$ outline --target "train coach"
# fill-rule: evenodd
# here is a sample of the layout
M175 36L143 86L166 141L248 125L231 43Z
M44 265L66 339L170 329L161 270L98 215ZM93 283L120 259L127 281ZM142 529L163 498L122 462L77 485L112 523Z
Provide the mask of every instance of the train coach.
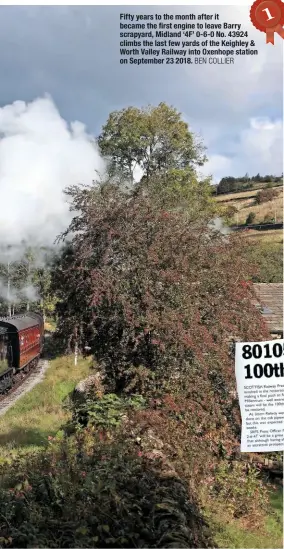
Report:
M28 313L9 317L0 317L0 394L8 390L13 384L13 379L15 375L21 371L26 372L37 363L42 352L44 341L44 324L43 317L38 313Z

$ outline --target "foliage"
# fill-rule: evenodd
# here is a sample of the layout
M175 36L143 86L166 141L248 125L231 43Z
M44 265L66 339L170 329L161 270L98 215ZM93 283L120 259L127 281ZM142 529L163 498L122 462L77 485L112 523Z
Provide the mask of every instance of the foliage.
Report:
M231 176L222 178L217 187L217 194L224 194L232 192L237 192L243 190L250 189L254 188L257 184L260 185L264 183L267 183L266 187L278 185L282 185L283 175L279 176L275 176L271 175L260 176L260 174L251 177L247 174L243 177L235 177Z
M265 214L263 221L264 224L270 224L274 223L274 216L270 213L266 213L268 214Z
M19 250L15 247L11 246L1 247L0 252L0 314L9 314L20 313L29 310L30 306L41 309L44 314L53 312L55 304L53 297L50 293L50 265L53 254L52 250L44 247L36 248L27 247L23 245L23 250Z
M45 451L0 461L1 484L0 489L0 547L143 547L212 547L209 525L204 519L200 507L200 491L203 486L207 491L207 503L212 508L223 503L233 516L244 517L249 513L252 520L264 521L263 506L266 501L266 491L258 479L254 467L247 473L243 464L237 461L233 440L227 439L228 427L221 414L216 424L216 405L213 391L202 394L198 386L195 394L192 386L187 396L165 394L162 399L148 402L146 409L141 398L122 401L113 395L96 401L101 407L92 424L67 438L61 430L57 436L48 436L48 446ZM110 417L114 408L120 411L124 408L125 420L115 425L101 420ZM157 442L163 451L156 452Z
M248 216L247 215L246 224L248 225L253 224L255 220L256 216L256 213L254 212L250 212Z
M209 543L204 522L193 499L188 494L186 486L181 480L174 478L162 478L158 468L150 462L139 457L134 447L126 444L102 442L91 432L86 431L74 438L50 441L50 448L43 454L32 456L28 459L15 462L9 467L5 464L5 485L0 490L0 502L1 508L0 525L1 547L131 547L172 547L174 543L179 547L208 547Z
M99 400L90 396L82 401L71 400L67 401L67 409L72 410L72 420L77 427L82 425L87 426L95 425L98 428L108 430L119 425L124 415L129 409L136 410L145 407L145 399L140 395L134 395L130 398L123 398L111 393L103 395Z
M56 301L55 297L51 293L51 273L50 266L46 265L45 267L37 268L33 275L32 281L34 285L38 292L40 299L40 307L42 312L44 316L48 315L52 315L55 310Z
M264 517L256 519L255 515L250 521L250 515L246 519L242 517L238 519L232 517L227 510L227 503L219 504L215 501L214 508L207 507L205 514L210 523L212 534L214 547L228 547L236 549L250 548L259 549L280 549L283 538L283 489L275 490L276 486L271 486L269 492L270 498L270 503ZM256 498L255 503L258 503Z
M232 205L228 205L224 213L224 217L228 219L232 219L235 215L237 213L238 209L236 206Z
M0 463L0 547L140 547L212 547L211 532L212 519L207 523L203 517L204 505L213 508L222 505L234 516L246 519L248 510L253 524L262 524L264 520L263 504L266 497L266 490L255 474L254 467L247 476L246 467L237 461L239 455L233 428L237 410L232 410L224 387L215 372L211 381L198 376L196 371L183 386L183 393L173 384L172 391L150 400L140 395L120 396L106 393L100 398L88 399L82 408L76 405L72 408L75 434L66 437L67 426L55 435L54 427L58 429L66 417L57 407L48 419L51 431L45 431L44 450L26 454L7 452L5 459L2 449ZM45 381L17 403L18 409L9 411L9 429L14 425L11 414L17 417L19 424L27 430L26 417L28 409L32 415L34 425L41 425L50 408L66 394L71 375L70 391L74 379L88 367L82 363L77 372L69 358L60 358L53 363L48 374L48 387ZM77 429L81 411L87 412L89 421L86 428ZM264 513L271 513L267 505ZM11 437L16 436L12 428Z
M81 350L87 344L105 371L113 392L128 390L142 392L151 386L160 389L178 375L187 375L196 368L206 376L210 363L215 364L221 376L228 378L228 356L226 339L233 333L247 340L260 337L264 333L263 322L251 302L251 290L245 281L249 273L247 263L243 258L243 240L236 235L226 239L219 233L208 228L201 216L199 221L189 216L181 216L179 212L162 210L150 196L126 196L114 185L102 186L100 196L92 200L91 190L88 201L85 193L75 188L69 190L75 210L83 212L73 220L70 229L75 235L68 251L54 272L54 286L60 301L58 309L58 326L63 338L67 341L71 328L76 331Z
M260 204L271 201L277 196L278 196L278 190L276 189L270 188L266 188L261 190L256 194L255 201L256 204Z
M111 113L98 139L98 144L103 155L110 159L110 175L119 173L127 179L133 180L133 172L138 166L147 179L154 174L166 172L170 169L182 169L196 165L201 166L205 160L202 146L197 143L193 135L189 130L187 123L183 122L180 113L174 108L161 102L157 107L137 108L131 107Z
M268 502L268 495L259 482L259 473L254 466L249 466L245 463L239 462L221 462L218 466L215 472L215 479L212 487L212 491L219 495L227 503L227 511L231 512L236 519L242 516L252 517L261 509L266 510Z
M166 175L157 174L149 179L143 178L136 186L134 195L138 197L141 196L149 196L150 200L155 202L155 204L163 210L168 210L180 212L185 212L193 222L194 219L199 220L200 218L209 220L219 213L218 205L212 197L212 193L210 179L200 180L193 168L187 168L185 169L169 169Z

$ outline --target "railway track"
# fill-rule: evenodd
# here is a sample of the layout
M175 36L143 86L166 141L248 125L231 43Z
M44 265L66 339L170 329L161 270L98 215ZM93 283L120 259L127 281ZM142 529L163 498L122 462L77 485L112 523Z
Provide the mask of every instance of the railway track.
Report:
M47 360L41 359L35 367L28 372L24 374L20 374L15 383L8 393L0 396L0 416L6 413L14 404L14 403L26 393L30 391L34 386L42 380L47 369L49 364Z

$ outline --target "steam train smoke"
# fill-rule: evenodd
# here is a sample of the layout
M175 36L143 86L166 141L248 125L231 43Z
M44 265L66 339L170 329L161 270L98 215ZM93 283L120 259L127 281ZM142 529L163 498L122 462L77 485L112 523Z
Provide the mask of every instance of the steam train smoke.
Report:
M31 285L27 285L20 289L20 292L11 287L10 286L9 293L7 291L7 283L5 279L0 279L0 298L4 299L7 302L12 303L16 305L20 303L21 299L25 298L29 301L39 301L40 297L35 287Z
M29 245L47 246L52 245L56 237L69 224L70 214L63 191L69 185L81 183L91 183L96 176L96 171L103 173L104 163L100 156L93 139L86 132L85 126L79 122L74 122L69 125L60 115L51 98L47 96L28 103L17 101L0 109L0 245L12 245L14 254L18 259L21 255L21 242L25 241Z
M18 298L16 290L15 290L12 288L9 289L9 295L7 292L7 284L5 280L0 279L0 298L1 298L10 303L18 303Z
M84 124L75 121L69 125L60 115L51 98L47 96L28 103L17 101L0 109L0 262L7 270L13 262L22 260L28 249L33 247L35 267L44 267L49 256L48 248L53 246L55 239L67 226L72 218L63 190L69 185L85 183L90 184L96 177L104 172L104 161L100 156L93 138L87 134ZM20 300L19 295L30 301L39 300L37 290L29 283L18 292L13 288L8 276L0 279L0 298L9 303L17 304Z

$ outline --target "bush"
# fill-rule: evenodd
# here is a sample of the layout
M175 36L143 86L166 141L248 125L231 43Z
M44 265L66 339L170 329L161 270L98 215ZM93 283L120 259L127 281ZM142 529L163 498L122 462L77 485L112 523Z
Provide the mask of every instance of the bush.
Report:
M254 467L247 472L244 464L235 462L232 441L226 440L226 423L220 418L219 425L209 420L210 408L214 407L214 396L209 398L193 388L185 399L168 394L160 401L149 403L147 409L141 410L140 399L127 409L124 425L112 425L109 431L107 422L101 420L111 415L114 408L122 410L116 398L98 399L101 410L96 416L93 425L70 436L49 437L49 446L43 453L19 457L14 461L8 459L0 464L1 485L0 490L0 547L10 548L25 547L96 547L104 548L125 547L165 547L196 548L213 546L209 529L199 509L198 489L204 488L207 492L207 503L213 509L216 502L223 503L232 516L246 518L249 513L251 521L258 519L266 502L266 490L258 479Z
M148 487L143 484L140 473L132 468L132 460L127 460L136 444L138 457L142 458L144 466L158 473L157 485L151 482L150 491L165 486L164 480L178 476L192 491L189 496L197 501L199 485L205 486L220 462L235 459L238 452L240 433L240 415L236 396L233 358L229 353L229 340L232 336L251 341L269 337L261 315L252 304L253 292L248 278L254 273L244 253L246 242L237 233L227 237L209 228L206 216L198 216L160 206L157 193L153 201L149 185L147 193L125 194L115 185L105 185L99 191L70 189L74 210L83 212L74 219L70 229L75 235L53 272L55 287L58 293L58 334L68 343L74 334L82 350L87 344L104 374L107 389L100 399L90 399L73 411L73 420L91 428L96 449L98 437L112 445L117 436L122 441L119 468L111 460L107 478L102 475L99 484L92 473L98 471L92 460L89 490L95 490L98 485L105 488L96 492L95 506L121 524L121 517L126 515L124 501L131 502L133 510L126 525L126 548L134 539L136 546L141 546L140 526L148 531L149 527L144 521L144 501L152 521L152 501L148 502ZM155 532L150 534L148 546L165 546L166 538L161 539L153 522ZM173 504L166 509L163 503L155 501L154 507L167 513L162 520L170 520ZM90 506L81 520L97 539L99 529L92 529L89 522ZM111 547L119 543L111 525L107 522ZM161 466L168 458L173 466L166 473ZM191 537L191 547L198 547L201 536ZM73 501L63 491L67 508ZM101 498L107 493L111 495L105 504ZM108 543L99 537L102 548ZM243 472L239 472L240 484L244 478ZM135 482L136 498L131 492ZM129 472L120 483L124 470ZM137 489L136 476L141 487Z
M269 224L274 223L274 219L275 220L273 215L271 214L273 213L268 213L264 216L263 223L265 224Z
M148 547L176 547L187 548L210 547L206 526L194 498L190 496L187 485L177 475L163 476L159 465L138 455L137 446L118 443L100 442L99 437L88 430L63 441L51 440L49 449L42 454L20 459L12 465L5 464L1 471L5 473L5 486L0 488L0 547L11 548L40 547L66 548L79 547L117 548Z
M252 516L261 509L264 510L267 508L268 500L267 493L263 488L259 482L259 472L252 466L247 467L246 463L240 462L221 462L216 469L215 474L215 479L212 487L212 491L227 502L227 511L232 513L233 517L238 518L245 516Z
M255 220L256 216L256 213L254 212L250 212L248 216L247 215L246 224L248 225L253 224Z
M257 193L257 194L255 198L255 203L257 204L261 204L266 202L271 201L276 197L278 196L278 190L273 188L266 188L261 190Z
M87 344L106 375L111 393L134 392L145 395L148 391L161 391L178 379L187 378L190 374L208 376L211 364L215 364L220 375L231 385L233 380L229 374L226 337L233 333L247 340L261 337L264 322L250 301L250 288L245 281L250 267L243 257L243 239L237 234L224 239L222 234L211 230L203 220L194 220L178 211L165 211L149 195L126 196L115 186L106 186L95 200L75 190L73 196L77 210L83 210L82 215L74 220L71 228L78 231L73 240L71 253L54 272L57 290L64 306L60 305L58 326L65 340L73 325L79 335L82 348Z
M232 205L230 205L226 208L225 212L225 216L229 219L233 218L235 214L236 214L238 210L239 209Z
M90 426L94 425L100 429L111 429L120 425L122 419L129 409L134 410L145 407L145 399L139 395L135 395L131 398L126 399L118 396L115 394L110 393L103 395L100 399L89 396L81 402L78 402L74 399L68 399L65 405L72 413L72 420L75 426Z

